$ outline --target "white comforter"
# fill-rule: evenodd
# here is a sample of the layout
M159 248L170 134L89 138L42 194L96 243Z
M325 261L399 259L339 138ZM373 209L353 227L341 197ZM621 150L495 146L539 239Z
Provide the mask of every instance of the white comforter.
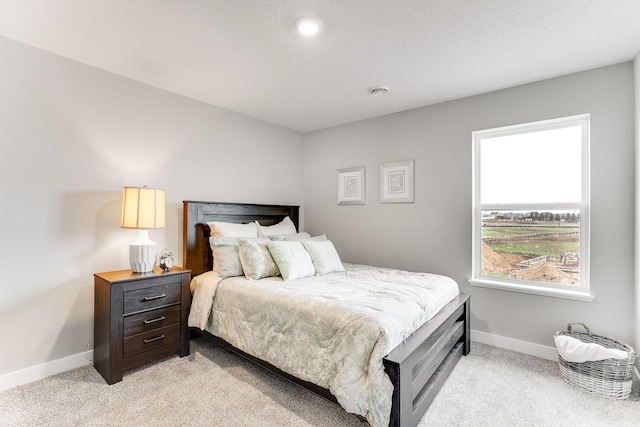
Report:
M375 427L388 425L393 387L384 370L382 358L420 326L432 317L460 292L456 282L445 276L349 264L345 264L346 272L310 277L286 282L279 278L269 278L253 281L238 277L221 280L212 271L193 278L192 287L194 297L189 318L189 326L207 330L238 348L273 365L290 374L328 389L346 410L363 416Z

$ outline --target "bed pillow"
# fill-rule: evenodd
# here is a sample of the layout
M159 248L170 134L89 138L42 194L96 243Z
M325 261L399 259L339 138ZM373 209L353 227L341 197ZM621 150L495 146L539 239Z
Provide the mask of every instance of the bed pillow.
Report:
M239 256L239 246L237 238L210 238L210 245L212 250L214 263L213 267L213 271L217 273L221 277L225 277L242 276L244 273Z
M315 275L315 270L310 256L300 242L286 241L269 241L268 246L269 250L278 267L283 279L286 281Z
M260 225L258 221L254 221L257 228L258 237L267 237L277 235L295 234L297 231L295 226L291 219L288 216L279 223L274 225L268 226L264 226Z
M326 240L326 234L311 237L308 233L304 232L294 234L282 235L269 236L269 239L276 241L300 241L307 240L322 241Z
M236 237L258 237L256 224L254 222L243 224L213 221L215 222L207 222L211 231L211 237L217 238Z
M320 241L304 240L302 244L311 257L316 274L322 275L334 272L340 272L345 271L344 267L334 246L330 240Z
M278 268L269 250L267 239L238 239L239 247L239 257L245 277L256 280L266 277L271 277L280 275Z

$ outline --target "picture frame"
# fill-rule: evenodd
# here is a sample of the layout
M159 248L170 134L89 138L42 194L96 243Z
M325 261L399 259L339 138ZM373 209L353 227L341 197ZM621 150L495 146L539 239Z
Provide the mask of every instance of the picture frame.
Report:
M399 161L380 163L380 203L414 203L414 160L407 160L405 161Z
M337 205L352 205L365 204L365 169L364 165L359 167L355 167L342 169L337 170Z

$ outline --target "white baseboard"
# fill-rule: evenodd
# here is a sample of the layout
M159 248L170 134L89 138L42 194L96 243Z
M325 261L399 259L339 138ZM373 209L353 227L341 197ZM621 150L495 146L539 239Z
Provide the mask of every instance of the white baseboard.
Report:
M89 351L66 357L17 371L8 373L0 376L0 391L5 390L35 381L70 370L87 365L92 363L93 357L93 349Z
M557 349L555 347L551 347L506 337L479 331L471 330L471 340L477 342L518 352L531 355L550 360L557 361L558 357Z

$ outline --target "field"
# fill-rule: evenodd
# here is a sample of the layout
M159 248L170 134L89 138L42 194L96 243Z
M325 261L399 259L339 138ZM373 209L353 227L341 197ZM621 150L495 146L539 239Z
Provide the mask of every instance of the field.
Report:
M559 227L539 226L534 225L528 226L504 226L494 225L488 226L484 225L482 231L482 239L495 251L535 256L544 256L559 257L565 252L579 252L579 227L569 227L563 226Z
M516 226L510 225L500 225L493 223L483 223L483 238L505 238L530 235L539 234L566 233L566 232L579 231L579 226L558 226L526 225L520 225Z

